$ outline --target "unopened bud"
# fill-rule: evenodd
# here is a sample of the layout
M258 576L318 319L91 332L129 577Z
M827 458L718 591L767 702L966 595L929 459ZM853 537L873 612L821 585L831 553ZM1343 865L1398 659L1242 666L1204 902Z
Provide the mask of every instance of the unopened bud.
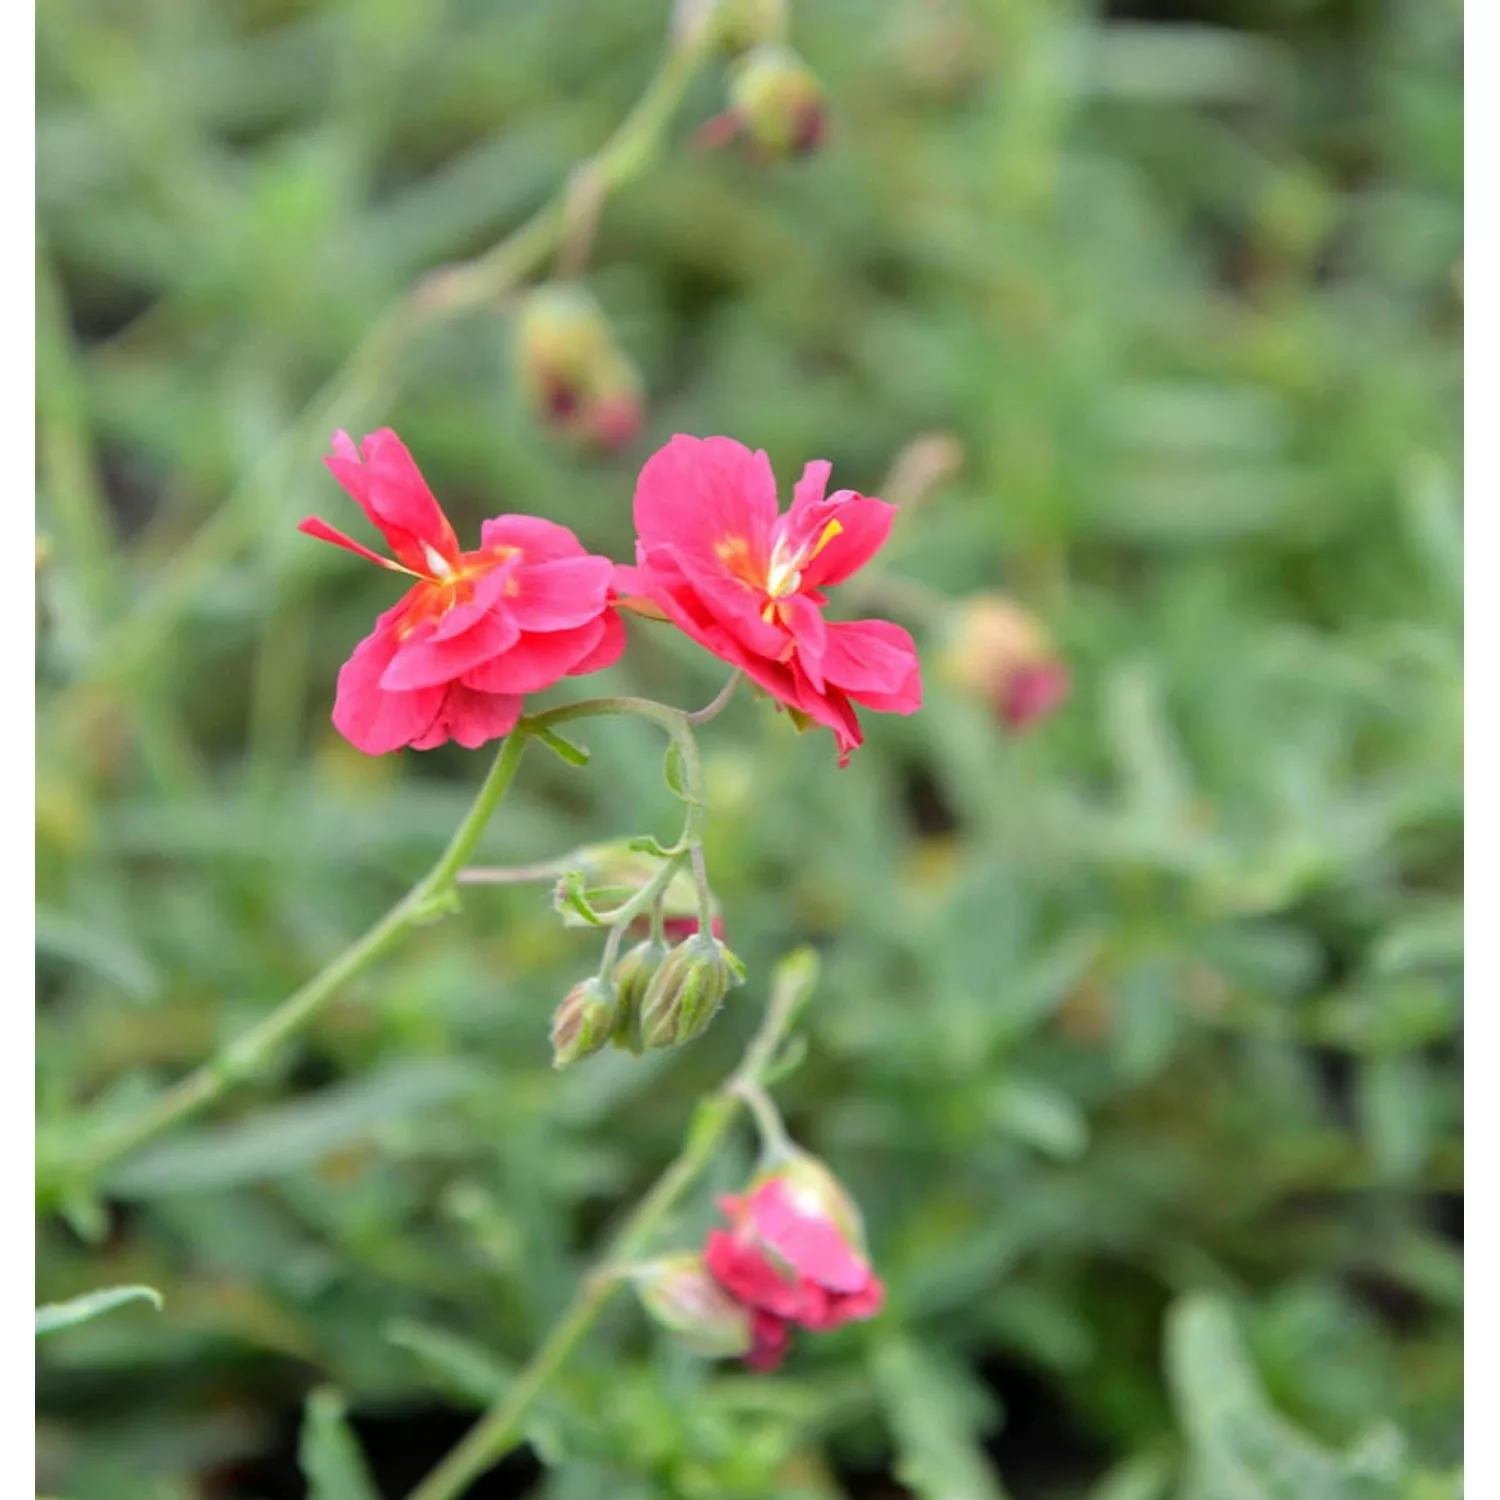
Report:
M730 75L730 108L704 128L702 139L710 145L741 135L756 153L772 159L811 153L821 145L827 132L827 113L822 89L815 75L790 48L774 43L759 44L735 63Z
M683 1254L659 1258L632 1270L631 1279L643 1308L655 1322L672 1332L694 1351L710 1357L733 1357L747 1354L752 1344L750 1309L729 1295L708 1272L698 1254Z
M649 937L630 949L615 965L612 976L618 998L618 1008L613 1035L616 1046L639 1053L641 1049L640 1026L641 1007L651 980L669 952L667 946Z
M641 1001L640 1020L643 1046L653 1049L679 1045L702 1033L717 1012L729 988L743 979L743 967L721 942L700 932L671 950L654 973Z
M619 347L597 301L584 287L571 283L548 283L530 290L523 298L518 317L516 348L519 378L533 411L555 431L599 449L611 451L629 444L640 431L644 408L640 378L633 364Z
M564 1067L601 1049L610 1039L616 1024L619 1002L613 987L597 975L574 986L554 1012L551 1031L554 1067Z
M719 0L712 21L716 38L722 47L731 52L744 52L764 43L778 43L784 41L788 27L787 0Z
M942 674L960 688L987 703L1007 727L1018 731L1050 715L1069 696L1071 676L1042 624L1014 603L996 594L971 597L960 607L956 625L942 657Z

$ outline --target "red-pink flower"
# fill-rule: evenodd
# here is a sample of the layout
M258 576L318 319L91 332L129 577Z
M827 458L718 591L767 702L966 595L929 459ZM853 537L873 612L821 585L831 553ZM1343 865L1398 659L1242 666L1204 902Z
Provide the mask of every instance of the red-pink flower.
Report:
M384 558L316 517L305 518L298 529L416 580L400 602L383 614L340 671L332 721L347 740L366 753L433 748L451 739L470 749L510 732L521 714L524 695L611 664L624 649L624 630L612 606L611 562L587 553L567 528L532 516L503 515L484 522L478 551L460 551L456 535L405 446L388 427L367 436L358 450L346 432L335 433L328 469L384 536L395 558Z
M788 1165L768 1175L747 1194L719 1200L731 1228L709 1232L703 1260L716 1281L729 1293L752 1310L752 1347L745 1359L756 1369L774 1369L790 1342L790 1324L821 1331L875 1316L883 1304L885 1290L866 1259L858 1212L822 1166L799 1152Z
M634 502L638 566L617 569L621 594L644 596L690 637L732 664L794 712L834 730L841 765L863 738L853 705L909 715L922 704L920 665L909 632L885 620L834 623L824 619L825 589L845 580L873 557L889 534L896 507L846 490L824 497L832 465L822 460L807 463L787 513L779 514L775 480L767 457L727 438L677 436L648 460L638 479Z

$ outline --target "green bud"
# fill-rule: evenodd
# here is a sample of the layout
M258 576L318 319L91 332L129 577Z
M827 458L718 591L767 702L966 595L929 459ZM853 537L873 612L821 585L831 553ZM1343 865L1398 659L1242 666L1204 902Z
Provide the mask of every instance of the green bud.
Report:
M743 966L721 942L701 931L671 950L656 969L639 1004L642 1041L648 1050L681 1045L703 1031L716 1014L729 988L743 979Z
M641 1051L639 1034L641 1006L652 978L670 950L651 937L630 949L616 964L612 976L619 1002L619 1006L614 1032L616 1046L637 1052Z
M722 47L731 52L743 52L763 43L781 42L785 39L788 23L787 0L719 0L713 15L713 24L716 38Z
M609 1041L614 1030L619 1009L618 997L612 985L597 975L574 986L554 1012L551 1030L554 1067L563 1067L599 1050Z
M516 354L519 379L531 408L544 423L561 433L605 450L627 445L638 432L643 414L642 386L637 369L620 348L596 299L583 287L574 283L547 283L529 290L521 300L517 321Z
M710 1275L698 1254L682 1254L659 1258L633 1270L630 1278L644 1309L653 1320L679 1337L691 1350L710 1357L732 1357L746 1354L752 1345L749 1308L732 1298Z
M753 145L771 157L810 153L819 147L826 133L827 117L822 90L815 75L790 48L769 43L755 47L734 66L730 82L731 112Z

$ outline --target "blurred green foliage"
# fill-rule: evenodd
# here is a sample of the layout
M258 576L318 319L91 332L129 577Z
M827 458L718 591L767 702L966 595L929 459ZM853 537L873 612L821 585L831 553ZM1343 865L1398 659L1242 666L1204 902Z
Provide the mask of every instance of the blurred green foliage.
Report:
M612 1221L672 1155L696 1097L733 1065L777 954L807 938L825 950L805 1064L778 1088L795 1135L832 1164L862 1202L891 1305L878 1322L803 1341L783 1375L758 1379L672 1350L621 1301L529 1422L541 1474L513 1465L488 1493L573 1497L880 1496L1223 1500L1457 1496L1461 1405L1461 27L1458 0L1233 0L1103 11L1066 0L805 0L792 35L829 93L831 139L816 157L773 168L686 147L687 131L722 106L722 75L700 78L665 161L606 206L589 280L647 383L648 431L625 456L593 462L536 431L511 378L506 306L417 342L389 388L362 393L351 427L396 426L465 535L506 508L558 518L595 550L628 556L634 467L671 432L724 432L768 450L785 486L810 456L869 493L917 433L951 431L966 463L904 526L889 568L951 598L1003 588L1048 622L1076 677L1068 707L1023 737L939 680L942 619L913 621L930 664L927 707L910 721L872 717L852 766L744 694L704 732L715 887L751 979L707 1036L682 1051L550 1070L546 1017L595 957L590 936L561 929L541 888L484 889L357 982L269 1078L116 1168L102 1202L40 1217L38 1302L139 1282L164 1292L165 1311L126 1307L39 1345L39 1490L80 1500L301 1494L265 1456L300 1445L313 1496L399 1494L454 1434L429 1440L415 1473L360 1456L394 1412L488 1402L542 1336ZM118 622L182 584L182 548L394 297L428 266L483 251L603 140L647 80L668 24L666 5L482 0L67 0L38 10L39 303L38 1094L42 1156L200 1061L333 955L426 867L466 807L485 760L456 750L364 761L327 724L336 667L392 595L388 579L294 533L303 513L350 514L312 451L145 660L112 670ZM676 822L649 726L591 723L586 771L533 754L485 841L485 858L510 863ZM719 665L663 628L637 622L608 689L694 706L723 682ZM714 1215L706 1190L676 1236L686 1246Z

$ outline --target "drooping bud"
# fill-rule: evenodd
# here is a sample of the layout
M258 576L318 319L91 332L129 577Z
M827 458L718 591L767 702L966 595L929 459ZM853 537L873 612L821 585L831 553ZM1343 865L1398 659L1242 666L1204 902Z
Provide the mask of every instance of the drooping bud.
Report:
M652 976L641 1002L640 1017L642 1043L648 1050L680 1045L701 1033L714 1018L729 988L743 979L743 966L719 940L700 932L671 950Z
M610 1039L615 1028L619 1006L618 997L612 985L597 975L574 986L554 1012L551 1031L554 1067L564 1067L601 1049Z
M768 42L754 47L732 66L729 83L730 109L708 122L699 136L703 144L712 146L742 136L754 153L770 159L809 154L821 145L827 133L827 111L822 89L815 75L790 47Z
M709 1232L703 1257L710 1273L730 1295L761 1313L819 1331L875 1316L884 1304L884 1287L870 1263L859 1212L845 1190L820 1162L793 1146L757 1175L743 1194L719 1200L729 1228Z
M652 978L669 952L666 945L649 937L629 950L615 965L612 976L619 1002L613 1037L618 1047L637 1052L641 1051L640 1026L641 1005Z
M748 1354L752 1348L751 1310L730 1296L707 1271L699 1254L681 1254L658 1258L633 1270L630 1277L643 1308L655 1322L672 1332L694 1351L710 1357L733 1357Z
M628 446L640 430L644 409L639 373L618 345L598 303L584 287L571 283L547 283L524 294L518 316L516 350L519 377L532 410L555 431L604 452Z
M1021 730L1053 713L1066 699L1071 687L1071 675L1041 623L1013 602L997 594L972 597L962 605L942 659L943 674L957 686L989 705L1010 730Z

